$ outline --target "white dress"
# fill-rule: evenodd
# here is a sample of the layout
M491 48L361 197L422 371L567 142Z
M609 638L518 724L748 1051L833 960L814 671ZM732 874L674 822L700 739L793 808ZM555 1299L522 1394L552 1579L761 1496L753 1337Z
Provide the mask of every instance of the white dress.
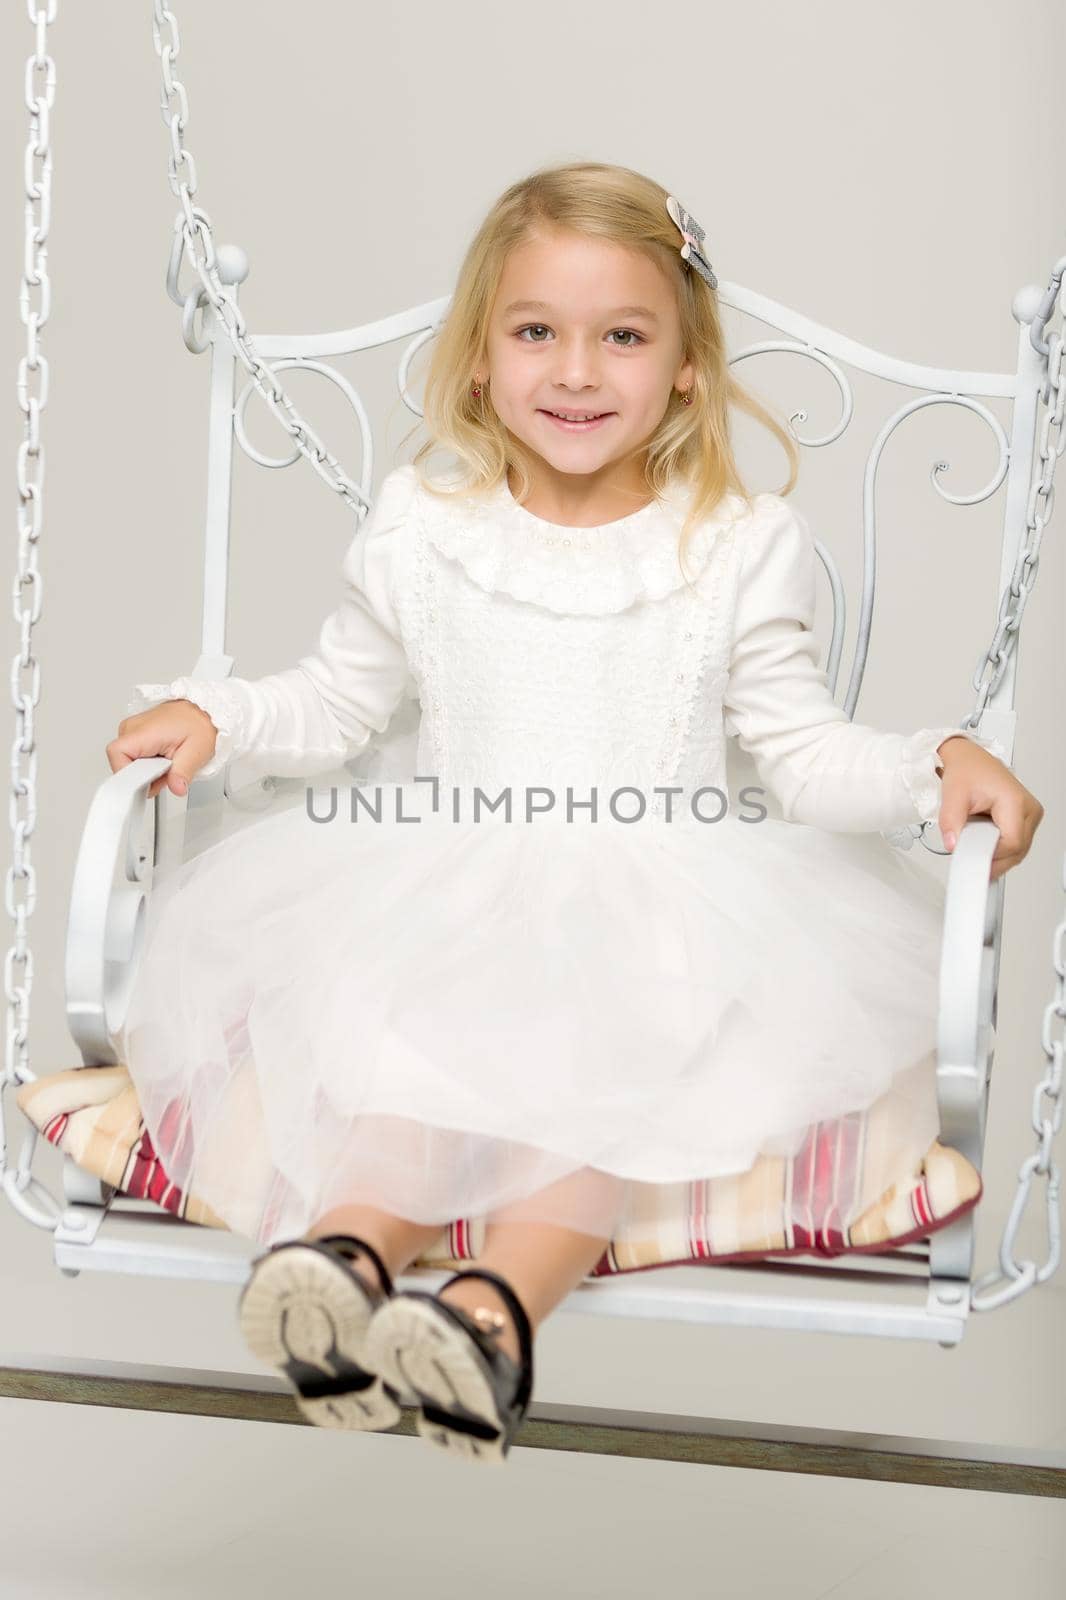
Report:
M231 790L260 776L305 777L292 801L169 871L152 894L142 955L119 1043L159 1156L172 1181L204 1198L231 1228L265 1244L301 1233L333 1205L359 1201L439 1227L461 1218L552 1221L607 1237L657 1186L746 1171L760 1154L794 1154L810 1124L901 1095L899 1144L864 1166L870 1199L938 1136L934 1073L942 886L881 834L939 813L936 749L954 727L899 734L853 723L831 698L813 630L817 556L805 519L776 494L728 500L697 528L682 572L677 553L685 490L599 528L560 528L518 506L505 483L484 497L433 495L409 465L388 474L344 561L345 595L297 666L262 678L139 684L130 710L182 696L205 708L220 731L199 783L228 765ZM417 703L422 710L408 768L387 782L372 774L375 751ZM753 759L763 788L728 796L724 740L734 732Z

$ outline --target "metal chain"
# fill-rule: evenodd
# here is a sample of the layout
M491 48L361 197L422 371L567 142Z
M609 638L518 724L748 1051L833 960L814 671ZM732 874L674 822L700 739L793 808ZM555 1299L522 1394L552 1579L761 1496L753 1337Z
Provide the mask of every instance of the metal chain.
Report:
M27 11L36 39L25 66L25 99L30 118L25 157L25 251L19 299L21 319L26 329L26 350L17 367L17 399L25 418L24 435L17 452L17 569L12 589L13 615L20 628L20 647L12 660L10 682L15 714L15 736L12 748L9 814L12 837L12 855L6 878L5 903L14 924L14 940L7 953L4 970L7 1022L3 1077L0 1086L0 1175L6 1196L21 1214L41 1227L53 1228L60 1211L55 1200L30 1172L38 1134L31 1123L16 1166L9 1168L3 1097L6 1090L33 1080L28 1048L33 965L27 925L36 903L36 878L30 847L37 817L36 709L40 695L40 664L33 651L33 629L41 614L42 588L36 550L42 529L45 462L40 420L48 401L49 364L41 348L41 332L50 316L51 286L47 265L52 186L51 114L55 99L56 65L48 50L48 28L56 16L57 0L27 0Z
M1063 290L1066 256L1054 266L1045 296L1029 329L1032 346L1047 357L1047 375L1040 394L1043 416L1038 451L1027 505L1026 528L1011 577L1002 595L998 622L991 642L975 672L973 682L978 701L961 726L976 729L990 699L998 687L1015 644L1026 604L1036 580L1042 537L1054 507L1054 477L1057 463L1066 448L1064 413L1066 409L1066 386L1062 375L1063 349L1062 328L1045 338L1046 326L1058 302L1059 318L1066 317L1066 294Z
M1066 918L1062 919L1053 936L1054 996L1044 1011L1041 1040L1048 1066L1033 1095L1032 1126L1038 1140L1038 1149L1021 1163L1015 1197L999 1246L999 1266L974 1281L970 1306L979 1311L997 1308L1051 1277L1061 1261L1060 1169L1053 1158L1051 1145L1063 1122L1062 1090L1066 999L1064 955L1066 948ZM1057 463L1066 448L1066 384L1062 370L1066 319L1065 256L1055 264L1047 290L1029 330L1033 347L1047 358L1047 374L1039 396L1044 412L1027 509L1026 530L1012 576L1003 594L996 631L973 680L979 699L963 726L976 727L985 706L1001 680L1011 653L1016 647L1022 616L1036 577L1041 539L1054 505L1054 477ZM1015 1254L1017 1235L1033 1195L1035 1177L1046 1179L1047 1256L1041 1266L1029 1258L1019 1263ZM1058 303L1059 328L1048 336L1047 325ZM1058 1018L1058 1037L1052 1040L1052 1018ZM1064 855L1063 886L1066 890L1066 859Z
M174 229L180 227L185 247L204 288L193 291L186 321L191 324L191 312L206 299L218 316L238 356L270 410L328 486L338 493L361 518L370 503L298 412L279 381L275 370L255 352L234 294L220 279L212 230L208 215L191 201L197 189L196 162L183 140L189 113L187 92L173 70L180 49L180 36L175 14L160 0L154 0L153 38L161 69L162 84L161 111L170 134L171 151L168 161L169 185L182 204ZM176 282L180 260L173 274Z
M1047 1072L1035 1088L1032 1105L1032 1126L1038 1138L1038 1149L1023 1161L1019 1173L1017 1190L999 1248L999 1266L974 1281L970 1301L974 1310L990 1310L1018 1297L1040 1282L1046 1281L1056 1271L1061 1258L1060 1169L1052 1157L1052 1141L1062 1126L1064 1106L1062 1092L1064 1056L1066 1052L1066 915L1055 930L1052 946L1052 960L1056 975L1055 995L1044 1010L1041 1040L1048 1063ZM1038 1175L1046 1179L1048 1254L1041 1267L1028 1258L1019 1264L1014 1252L1016 1236L1032 1196L1033 1180ZM1058 1018L1057 1037L1051 1038L1054 1018ZM1063 886L1066 890L1066 854L1063 861Z

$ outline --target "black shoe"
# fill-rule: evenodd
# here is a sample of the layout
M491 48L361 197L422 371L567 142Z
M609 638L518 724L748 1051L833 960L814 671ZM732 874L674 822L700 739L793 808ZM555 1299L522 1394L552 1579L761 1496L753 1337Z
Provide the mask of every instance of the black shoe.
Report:
M238 1308L241 1331L252 1352L292 1384L300 1411L316 1426L375 1431L392 1427L402 1415L396 1392L365 1364L364 1344L371 1317L394 1292L391 1278L375 1248L359 1238L337 1234L314 1240L302 1239L274 1245L253 1264L252 1274L241 1294ZM367 1257L376 1269L380 1285L368 1283L349 1263L360 1255Z
M413 1391L421 1408L415 1424L420 1435L468 1460L501 1465L529 1405L533 1383L533 1340L528 1315L508 1281L489 1269L473 1268L453 1275L436 1294L417 1290L397 1292L374 1314L366 1340L366 1357L395 1389ZM497 1342L506 1318L492 1307L478 1308L480 1319L439 1296L447 1286L465 1277L479 1277L494 1284L510 1309L519 1339L522 1360L518 1365Z

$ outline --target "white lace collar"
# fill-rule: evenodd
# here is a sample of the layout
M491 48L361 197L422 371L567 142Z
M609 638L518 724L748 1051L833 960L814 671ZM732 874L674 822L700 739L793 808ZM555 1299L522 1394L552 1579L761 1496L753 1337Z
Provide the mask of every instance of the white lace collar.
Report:
M680 533L691 491L683 484L631 514L597 527L565 527L539 518L517 502L505 480L488 494L441 499L424 492L418 496L425 534L438 551L459 563L474 582L487 592L501 592L562 614L608 614L623 611L636 602L661 599L699 576L718 537L736 514L735 497L727 494L719 510L699 524L687 538L683 571L678 556ZM456 479L433 479L443 486Z

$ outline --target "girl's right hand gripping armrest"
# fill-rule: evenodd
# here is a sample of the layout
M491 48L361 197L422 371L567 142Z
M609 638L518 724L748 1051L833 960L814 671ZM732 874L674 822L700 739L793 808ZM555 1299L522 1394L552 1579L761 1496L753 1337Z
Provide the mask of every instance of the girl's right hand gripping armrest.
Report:
M388 537L407 522L416 480L413 466L397 468L383 480L377 497L353 539L342 565L344 593L341 603L321 626L317 650L301 658L295 667L254 680L178 678L169 683L138 684L117 738L106 747L113 771L140 755L172 755L172 768L151 786L150 795L165 785L181 795L180 781L212 777L231 762L248 755L278 776L312 775L348 760L385 729L408 684L409 666L391 596L390 566L396 543Z
M117 736L105 748L113 773L136 759L160 755L172 758L169 770L149 785L148 797L152 798L165 786L178 796L186 793L188 785L197 774L204 775L219 768L216 758L219 731L207 712L187 699L171 699L152 709L132 715L120 722ZM154 686L143 685L137 687L147 690Z

